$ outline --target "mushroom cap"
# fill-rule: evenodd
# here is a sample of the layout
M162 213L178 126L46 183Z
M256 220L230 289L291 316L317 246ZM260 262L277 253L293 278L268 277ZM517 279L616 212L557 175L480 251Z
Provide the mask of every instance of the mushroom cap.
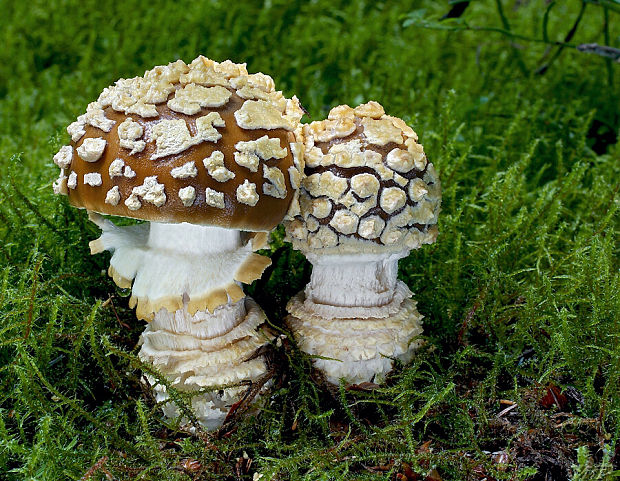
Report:
M302 160L293 134L303 114L297 98L287 99L275 89L272 78L263 74L248 74L244 64L235 64L230 61L219 63L200 56L187 66L181 59L166 66L157 66L140 77L121 79L106 89L67 130L72 137L71 145L62 147L53 159L62 172L54 186L55 192L68 194L71 205L100 213L166 223L185 222L251 231L270 231L282 220L296 196Z
M401 119L386 115L382 106L372 101L354 108L344 105L333 108L326 119L305 125L298 131L297 138L304 143L304 175L299 194L300 212L291 220L285 221L287 236L297 250L314 254L391 253L407 251L434 242L438 233L436 224L441 202L440 184L433 164L428 162L416 133Z

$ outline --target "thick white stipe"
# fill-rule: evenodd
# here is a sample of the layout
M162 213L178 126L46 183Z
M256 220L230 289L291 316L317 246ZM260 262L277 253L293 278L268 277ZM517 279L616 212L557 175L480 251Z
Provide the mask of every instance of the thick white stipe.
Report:
M188 255L197 256L207 254L224 253L236 250L242 246L240 232L236 230L210 226L195 225L188 223L169 224L152 222L150 226L150 230L147 244L151 249L173 250L177 253L184 253Z
M90 243L92 254L107 250L112 252L109 272L119 286L132 288L131 306L137 305L137 316L150 321L162 307L171 312L182 309L186 303L189 313L207 309L211 311L231 300L238 301L243 295L238 281L248 283L257 278L270 261L253 252L252 240L242 238L240 231L209 226L200 226L187 223L174 224L154 223L120 227L93 213L90 217L102 230L102 236Z
M142 360L153 365L175 389L188 392L204 391L192 398L191 408L199 422L207 429L220 428L230 408L247 391L247 385L261 377L267 370L263 356L254 358L254 354L274 336L264 325L265 315L255 302L244 296L235 275L254 255L251 242L244 242L240 232L236 230L185 223L175 224L154 223L119 227L97 215L90 218L103 230L101 237L91 243L91 252L112 251L111 270L116 282L132 289L132 298L138 298L138 312L141 300L152 311L143 312L145 318L153 318L141 336L142 346L139 355ZM147 378L166 416L176 417L181 414L176 405L169 401L168 389L149 374ZM195 309L190 307L218 291L221 298L210 311L202 305ZM236 298L232 300L231 291Z
M323 304L342 307L374 307L383 306L391 302L395 293L398 269L398 260L407 255L407 251L395 254L324 255L307 254L308 259L313 265L311 279L305 289L306 300L318 304Z
M295 296L287 305L290 316L288 322L295 335L302 350L319 358L313 360L315 367L323 372L328 383L338 384L342 378L349 384L372 381L381 383L393 367L395 359L404 362L410 361L421 342L416 339L422 332L422 317L416 309L416 303L410 299L411 293L405 284L397 279L399 259L407 255L408 251L398 253L341 255L333 254L324 255L306 254L313 267L311 279L304 291Z

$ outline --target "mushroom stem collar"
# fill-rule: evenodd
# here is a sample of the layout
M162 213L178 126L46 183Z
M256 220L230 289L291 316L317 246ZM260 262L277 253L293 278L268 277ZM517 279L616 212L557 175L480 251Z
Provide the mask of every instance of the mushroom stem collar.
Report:
M416 308L416 302L410 298L412 294L405 284L397 279L398 260L407 255L408 251L396 253L384 253L348 255L328 254L324 255L308 254L308 258L313 265L311 279L306 288L291 299L287 306L289 314L287 320L302 350L316 357L314 364L324 375L329 383L338 384L342 378L346 383L381 382L393 367L394 359L404 362L410 361L421 342L417 337L422 333L422 317Z
M258 235L249 241L244 242L240 231L209 226L194 225L187 223L172 224L156 223L119 227L93 213L90 218L103 230L100 238L91 242L91 250L93 254L108 250L113 253L110 262L109 273L120 287L133 289L129 307L135 307L138 318L150 321L161 308L171 312L186 308L191 315L203 310L213 312L217 307L240 301L244 296L240 283L249 283L258 278L271 261L253 252L256 248L263 247L257 239L266 237Z

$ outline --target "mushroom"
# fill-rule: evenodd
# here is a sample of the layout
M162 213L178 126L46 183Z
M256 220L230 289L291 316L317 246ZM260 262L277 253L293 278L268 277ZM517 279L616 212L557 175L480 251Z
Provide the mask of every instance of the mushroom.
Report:
M307 286L288 303L288 322L302 350L316 356L314 363L330 383L338 384L343 377L347 383L381 382L393 366L394 359L409 361L420 343L416 338L422 331L421 316L407 286L397 279L398 261L422 245L433 243L438 233L436 224L441 202L440 185L433 164L428 162L416 134L403 120L386 115L380 103L372 101L354 108L344 105L332 108L327 119L304 125L300 137L304 144L305 169L299 196L300 211L293 219L285 221L287 238L295 249L302 251L313 265L311 279Z
M192 409L202 425L211 430L222 424L230 406L239 400L249 384L266 374L265 359L254 353L274 336L265 325L265 315L253 300L246 297L240 285L258 279L271 260L254 252L267 244L267 233L280 223L290 207L297 211L297 186L302 168L301 148L293 139L303 112L296 97L286 99L266 74L248 74L245 65L226 61L218 63L201 56L187 66L182 60L147 71L143 77L121 79L106 89L67 130L72 138L71 145L63 146L53 159L62 171L54 186L55 192L67 195L71 205L89 210L91 219L103 230L101 237L90 243L91 253L112 252L108 273L120 287L131 288L130 308L136 307L137 317L150 322L141 337L140 358L165 376L168 385L183 391L203 391L192 398ZM168 400L169 392L153 375L146 376L167 416L179 416L178 407ZM120 227L98 214L107 214L148 221L138 225Z

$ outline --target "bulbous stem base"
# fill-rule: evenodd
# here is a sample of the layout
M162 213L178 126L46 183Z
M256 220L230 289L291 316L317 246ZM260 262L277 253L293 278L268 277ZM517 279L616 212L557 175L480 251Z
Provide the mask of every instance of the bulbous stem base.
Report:
M265 315L252 299L246 298L238 302L217 308L213 313L199 311L192 316L186 309L169 312L164 309L160 310L141 336L142 346L138 356L145 362L152 364L170 386L180 391L198 394L191 397L190 408L201 425L208 430L218 429L224 421L232 405L242 398L249 386L268 371L263 356L254 357L256 351L270 341L275 336L264 326ZM174 419L183 415L178 406L170 400L168 389L156 376L148 375L147 380L151 384L157 401L162 403L162 408L165 415ZM182 423L188 422L188 419L182 419Z

